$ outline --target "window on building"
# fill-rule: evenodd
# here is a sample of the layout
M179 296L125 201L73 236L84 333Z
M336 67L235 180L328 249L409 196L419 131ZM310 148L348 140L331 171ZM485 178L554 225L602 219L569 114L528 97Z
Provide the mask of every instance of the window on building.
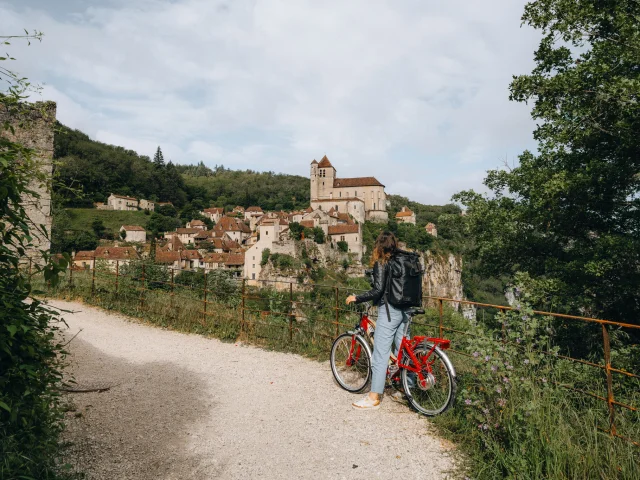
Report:
M253 268L255 269L255 264L253 264L252 267Z
M373 210L376 210L376 203L373 203Z
M345 236L344 235L340 237L341 239L341 241L345 241Z
M371 199L375 198L374 197L373 190L371 193Z
M342 197L342 192L339 192L339 196Z
M257 274L253 273L252 274L252 279L255 280L255 275Z
M356 190L354 193L355 198L356 197L357 197L358 194Z
M255 260L255 256L253 256L253 260Z

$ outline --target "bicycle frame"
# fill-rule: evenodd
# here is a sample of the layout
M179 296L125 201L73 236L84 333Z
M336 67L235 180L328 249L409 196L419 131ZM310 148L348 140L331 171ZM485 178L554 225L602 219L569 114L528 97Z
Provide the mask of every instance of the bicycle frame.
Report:
M426 387L427 382L423 373L426 368L427 374L432 374L432 366L435 360L428 362L436 348L443 350L450 348L450 340L433 337L417 336L409 340L404 336L400 347L396 362L398 369L405 369L411 372L416 373L421 386ZM416 347L423 342L432 346L424 358L423 363L418 359L414 352ZM406 353L414 365L402 364L403 353ZM455 377L455 370L453 370Z

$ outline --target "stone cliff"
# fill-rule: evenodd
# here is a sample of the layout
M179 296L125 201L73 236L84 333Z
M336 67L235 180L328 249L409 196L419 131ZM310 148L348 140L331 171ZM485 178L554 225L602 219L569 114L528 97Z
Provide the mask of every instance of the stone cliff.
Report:
M423 256L425 271L423 278L423 293L424 297L439 297L448 298L456 300L463 300L464 296L462 280L462 258L452 254L444 255L434 254L428 251ZM475 307L455 302L444 303L458 311L461 309L464 316L469 319L475 319ZM436 306L436 300L427 301L427 306Z

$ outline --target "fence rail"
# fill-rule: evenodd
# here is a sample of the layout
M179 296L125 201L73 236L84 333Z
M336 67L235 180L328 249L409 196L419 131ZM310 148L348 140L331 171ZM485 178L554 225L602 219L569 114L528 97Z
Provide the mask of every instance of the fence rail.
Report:
M344 306L344 299L355 289L321 284L302 284L284 281L229 279L225 287L211 282L221 280L211 272L199 272L162 268L162 277L157 279L157 272L147 271L148 267L143 264L139 272L133 272L118 261L110 267L86 270L70 268L58 290L75 295L84 292L90 302L110 308L126 305L137 314L147 313L158 316L164 320L181 319L180 325L186 326L196 322L203 331L233 339L237 338L286 349L303 345L303 353L326 355L334 337L357 322L357 311ZM640 446L638 442L618 433L616 418L619 408L638 415L638 407L620 400L617 394L614 375L636 380L640 379L640 375L612 366L610 329L625 329L640 333L640 325L543 311L533 311L536 315L551 317L566 322L570 329L578 321L600 326L602 343L602 363L539 349L538 353L559 358L604 372L606 393L600 394L567 384L553 382L558 386L605 403L608 413L608 427L600 429L612 436ZM437 318L437 322L415 320L413 325L431 329L439 337L452 334L466 336L472 334L448 324L445 308L456 309L462 304L505 312L518 310L514 307L427 295L424 302L431 306L428 317ZM517 345L508 340L505 323L501 322L496 332L503 344ZM467 358L474 359L468 352L452 348L451 352ZM232 288L233 292L221 292L222 287ZM222 330L215 330L222 325Z

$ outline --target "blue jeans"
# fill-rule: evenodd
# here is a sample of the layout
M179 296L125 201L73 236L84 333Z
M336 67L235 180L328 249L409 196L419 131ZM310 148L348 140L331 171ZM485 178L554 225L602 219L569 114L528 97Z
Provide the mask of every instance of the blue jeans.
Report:
M389 305L390 322L387 315L387 310L383 301L378 308L378 318L376 325L374 339L374 348L372 358L372 371L371 392L383 395L391 351L392 343L395 343L395 350L397 355L401 344L406 324L409 320L409 318L404 311Z

